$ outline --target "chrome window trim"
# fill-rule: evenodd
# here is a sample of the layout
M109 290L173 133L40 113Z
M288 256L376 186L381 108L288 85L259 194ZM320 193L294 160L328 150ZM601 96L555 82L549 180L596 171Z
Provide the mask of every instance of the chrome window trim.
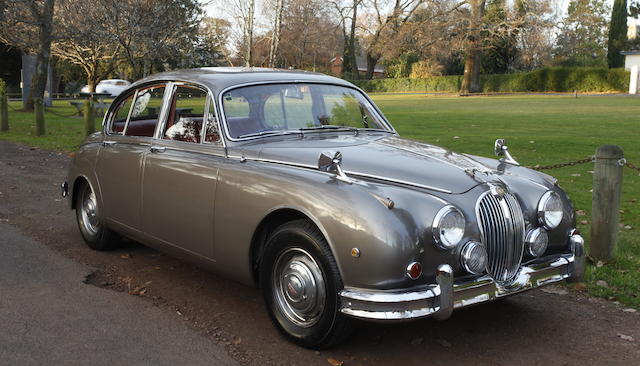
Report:
M226 139L233 142L239 142L258 139L264 136L258 136L243 138L234 138L229 134L227 119L224 109L222 99L224 94L232 90L249 86L281 84L307 84L330 85L348 88L358 91L367 101L371 106L376 115L385 125L391 133L397 134L397 132L386 118L368 95L361 89L356 86L324 81L286 80L288 81L273 81L251 82L233 85L225 88L218 94L218 108L220 112L219 119L224 120L224 134Z
M190 81L178 80L173 81L165 81L166 83L170 83L175 86L183 85L187 85L197 87L202 89L207 92L207 101L213 102L214 112L216 109L216 105L213 91L207 85L200 83ZM203 143L204 139L203 135L201 133L201 139L200 144L212 146L217 147L222 147L225 151L225 157L227 156L226 151L227 146L222 133L220 138L221 144ZM205 107L205 113L203 117L203 120L209 110L211 104L207 103ZM218 130L221 131L221 123L219 118L216 118L216 122L218 125ZM161 136L153 137L159 140L163 140ZM163 123L162 131L166 123L166 119ZM171 97L173 96L174 90L171 91ZM220 116L217 113L216 116Z

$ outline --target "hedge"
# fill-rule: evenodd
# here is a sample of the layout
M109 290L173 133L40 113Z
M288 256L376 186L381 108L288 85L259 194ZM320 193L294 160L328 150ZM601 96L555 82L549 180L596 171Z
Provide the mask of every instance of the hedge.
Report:
M534 71L510 74L481 75L481 86L482 92L585 92L624 92L628 91L629 73L622 68L612 69L601 67L580 68L576 67L554 67L539 69ZM367 92L445 92L456 93L460 90L462 75L451 75L415 79L409 78L362 80L352 81Z

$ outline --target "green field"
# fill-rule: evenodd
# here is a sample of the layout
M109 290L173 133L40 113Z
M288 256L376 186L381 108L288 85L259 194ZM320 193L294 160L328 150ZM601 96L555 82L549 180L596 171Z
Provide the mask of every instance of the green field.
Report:
M597 146L604 144L615 144L623 147L628 161L640 166L640 98L603 96L595 97L534 96L448 97L416 95L391 95L379 94L372 97L402 136L428 142L463 152L491 157L495 138L506 138L513 156L523 165L544 165L580 159L593 155ZM586 283L589 293L619 301L640 310L640 174L625 167L621 213L621 226L615 262L600 267L588 266ZM33 137L33 114L10 111L11 132L0 134L0 139L16 141L39 147L67 151L72 151L82 140L82 119L75 117L59 117L47 112L47 137ZM575 166L545 171L559 179L561 185L570 195L578 212L579 228L588 241L591 205L592 163ZM59 114L71 114L73 110L67 102L58 102L52 110ZM598 280L606 281L606 287L597 285ZM20 106L16 103L10 103L15 109Z

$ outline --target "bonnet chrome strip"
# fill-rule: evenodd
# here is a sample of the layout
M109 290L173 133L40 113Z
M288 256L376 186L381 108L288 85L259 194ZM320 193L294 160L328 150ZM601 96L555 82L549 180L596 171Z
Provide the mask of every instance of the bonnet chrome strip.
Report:
M423 189L435 191L448 194L452 194L452 191L435 187L412 182L379 176L360 172L346 170L343 172L349 176L364 178L366 178L391 183L409 186ZM316 166L308 164L295 163L279 160L260 158L247 158L243 156L233 155L229 155L228 158L244 161L251 160L251 161L262 162L301 168L310 169L323 173L331 175L335 174L320 171Z

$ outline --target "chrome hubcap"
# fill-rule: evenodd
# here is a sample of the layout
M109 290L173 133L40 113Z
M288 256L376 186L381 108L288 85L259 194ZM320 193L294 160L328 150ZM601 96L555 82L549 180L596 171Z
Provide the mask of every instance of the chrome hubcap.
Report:
M95 235L98 231L100 227L100 223L97 212L97 201L95 195L90 188L86 190L82 199L81 218L82 224L84 227L90 234Z
M318 321L324 308L326 293L323 277L319 267L310 254L300 248L291 248L280 254L274 267L273 280L273 287L275 304L286 317L295 324L302 327L310 327Z

